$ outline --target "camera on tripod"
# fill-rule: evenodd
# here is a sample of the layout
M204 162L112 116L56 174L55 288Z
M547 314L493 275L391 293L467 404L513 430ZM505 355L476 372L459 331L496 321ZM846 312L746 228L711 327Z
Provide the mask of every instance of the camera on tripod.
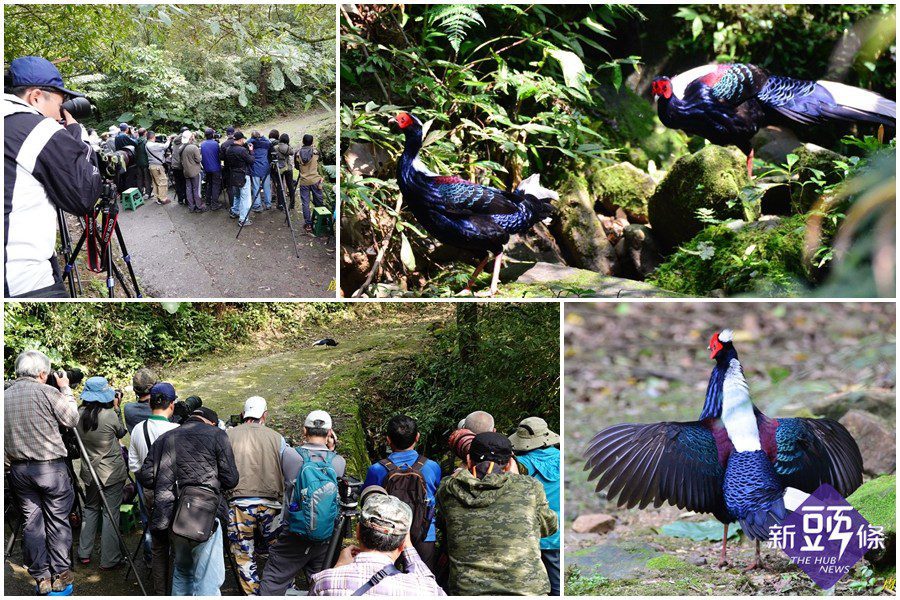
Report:
M356 509L359 500L361 487L363 482L351 476L348 475L338 478L339 505L344 509Z
M128 146L120 150L112 151L102 149L98 154L100 172L106 178L113 179L125 173L130 166L134 163L135 159L134 153Z
M182 401L180 400L175 402L174 407L173 422L180 424L183 424L192 413L203 405L201 398L197 396L191 396Z
M57 371L51 371L48 375L47 384L59 390L60 386L57 379L64 376L68 378L70 387L73 388L80 384L84 378L84 374L80 369L64 367Z

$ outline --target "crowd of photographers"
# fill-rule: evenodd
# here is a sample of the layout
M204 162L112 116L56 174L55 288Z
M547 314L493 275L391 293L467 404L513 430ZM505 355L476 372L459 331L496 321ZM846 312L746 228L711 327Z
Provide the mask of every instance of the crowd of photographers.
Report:
M133 501L140 505L145 557L155 595L220 595L229 563L245 595L286 595L302 570L312 595L559 595L559 438L540 417L525 418L510 437L496 432L491 415L479 410L463 419L448 440L453 458L442 467L415 449L421 437L414 419L401 414L390 419L385 428L388 455L369 467L362 483L346 474L347 460L336 451L337 437L330 414L314 409L303 421L303 443L296 446L269 426L267 401L257 395L246 399L242 412L225 423L195 395L181 402L174 387L146 368L135 372L132 383L138 401L121 405L122 396L102 376L85 379L78 403L73 392L77 375L52 370L46 354L27 350L16 359L16 379L6 385L4 407L4 434L9 500L21 513L24 560L40 594L71 592L74 582L73 563L88 564L98 555L100 571L117 570L128 557L116 522L122 505ZM75 431L78 449L74 454L65 432ZM80 524L80 537L73 557L72 530ZM356 541L341 550L340 543L350 534ZM95 539L102 520L100 547L95 553ZM74 458L82 460L78 475L73 466ZM78 496L84 515L77 519ZM127 449L120 441L130 435Z
M185 127L177 134L166 136L142 128L136 129L124 122L99 136L90 131L89 136L98 152L103 146L110 152L126 149L134 154L134 162L126 171L124 187L137 187L144 197L161 205L169 204L169 178L173 183L175 199L195 214L228 208L230 216L244 226L251 225L250 212L258 213L274 208L283 209L282 198L287 201L289 210L295 209L296 194L300 197L306 232L312 230L311 206L323 206L322 188L323 178L319 173L318 154L312 135L304 135L301 146L297 148L291 145L289 134L272 129L266 137L254 130L249 138L239 129L227 127L225 140L213 128L205 128L202 142L198 141L199 135ZM277 175L278 179L274 187L272 178ZM295 181L294 169L300 173Z
M275 205L281 208L282 197L293 210L297 193L300 197L306 232L312 230L311 204L322 207L322 182L313 136L306 134L299 148L292 147L289 136L272 129L268 138L255 131L249 140L243 132L229 126L224 141L212 128L198 134L183 126L179 134L164 136L123 123L100 135L82 126L72 115L89 104L83 95L66 88L57 67L43 57L27 56L12 60L4 78L5 209L4 218L4 297L68 297L56 253L57 231L64 212L84 218L95 213L106 175L115 174L119 193L131 187L140 189L143 197L164 205L169 203L169 180L174 184L175 199L195 213L228 208L231 216L245 226L251 224L249 214L270 209L273 205L272 173L276 173L281 194L275 193Z

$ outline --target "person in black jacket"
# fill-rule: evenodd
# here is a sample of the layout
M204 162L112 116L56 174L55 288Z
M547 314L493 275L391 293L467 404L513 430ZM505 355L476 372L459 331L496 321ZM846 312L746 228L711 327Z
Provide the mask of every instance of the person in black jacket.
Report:
M218 429L218 415L206 406L193 411L182 426L165 433L155 441L139 472L139 481L145 488L153 491L153 503L149 527L153 533L169 531L178 506L176 483L180 489L192 485L208 486L219 491L221 499L217 511L217 525L213 534L205 542L197 543L178 536L171 535L174 570L172 581L172 595L218 595L225 578L225 568L223 550L223 531L228 521L228 516L225 492L234 488L238 484L239 476L230 442L224 430Z
M228 179L227 184L233 199L230 214L231 218L239 218L239 222L245 226L250 225L249 214L251 206L250 189L250 170L255 161L252 155L252 144L247 148L245 135L239 130L234 132L234 140L225 153L225 166L228 170Z
M100 195L102 180L91 145L83 141L83 127L61 106L66 99L83 95L64 88L61 76L55 66L44 58L28 56L13 59L6 74L4 85L4 112L5 178L4 247L5 297L67 297L55 253L57 233L56 207L78 216L88 216Z

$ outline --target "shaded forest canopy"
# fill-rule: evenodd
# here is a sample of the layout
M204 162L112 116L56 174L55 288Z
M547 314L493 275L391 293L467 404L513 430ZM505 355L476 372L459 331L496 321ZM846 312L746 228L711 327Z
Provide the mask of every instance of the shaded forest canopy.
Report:
M280 113L306 110L319 103L332 111L335 79L334 6L322 4L274 5L149 5L18 4L5 6L5 62L22 55L41 55L56 64L68 86L93 98L99 110L99 121L87 123L101 129L124 120L146 127L211 126L220 130L229 125L262 121Z

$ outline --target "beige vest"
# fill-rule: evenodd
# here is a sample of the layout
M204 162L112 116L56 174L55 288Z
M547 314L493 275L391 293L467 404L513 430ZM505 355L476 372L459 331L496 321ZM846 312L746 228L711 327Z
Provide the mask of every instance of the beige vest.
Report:
M227 434L231 443L239 476L238 486L229 493L232 498L251 497L268 498L281 501L283 497L283 479L280 456L282 437L277 432L258 423L246 423L228 430Z

